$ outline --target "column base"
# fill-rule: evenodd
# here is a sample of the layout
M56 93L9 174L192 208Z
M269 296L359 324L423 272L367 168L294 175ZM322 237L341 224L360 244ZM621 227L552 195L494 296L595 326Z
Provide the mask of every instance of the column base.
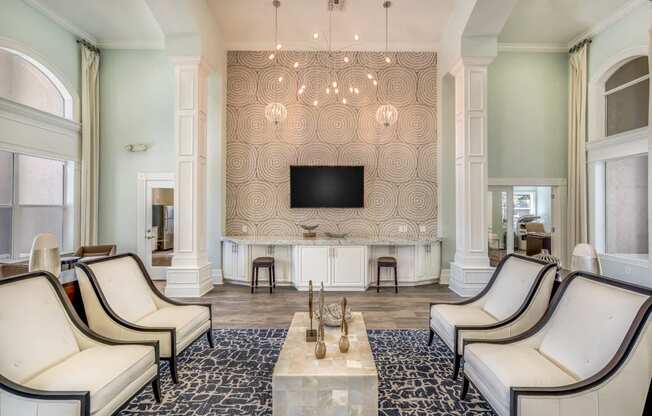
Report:
M200 267L169 267L167 273L167 281L165 295L171 297L200 297L208 292L213 288L213 284L211 274L211 264L208 263Z
M450 289L461 296L468 297L478 294L486 285L489 281L494 271L494 267L471 267L465 266L451 261L451 274L449 284Z

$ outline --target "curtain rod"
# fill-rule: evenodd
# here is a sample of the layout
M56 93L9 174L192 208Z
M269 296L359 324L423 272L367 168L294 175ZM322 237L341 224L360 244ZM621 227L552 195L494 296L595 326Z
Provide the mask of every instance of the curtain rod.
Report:
M84 39L77 39L77 43L86 47L91 50L95 52L100 53L100 49L96 47L96 46L89 42Z
M589 38L585 38L587 39L584 39L579 42L571 48L570 48L568 52L571 53L572 53L578 50L583 46L586 44L590 44L592 41L593 40Z

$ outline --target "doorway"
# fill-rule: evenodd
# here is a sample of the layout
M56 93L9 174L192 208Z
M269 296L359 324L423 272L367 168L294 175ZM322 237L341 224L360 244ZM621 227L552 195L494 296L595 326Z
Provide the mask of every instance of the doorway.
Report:
M139 213L138 240L139 254L153 279L166 280L167 268L171 266L174 253L174 233L175 223L174 200L175 185L172 174L154 174L148 173L139 175Z

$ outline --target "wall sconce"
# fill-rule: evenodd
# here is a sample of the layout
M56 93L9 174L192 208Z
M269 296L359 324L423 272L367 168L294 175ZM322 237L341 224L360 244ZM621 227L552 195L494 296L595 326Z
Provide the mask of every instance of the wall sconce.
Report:
M130 152L144 152L148 150L149 149L149 145L145 144L129 144L125 146L125 150L126 150Z

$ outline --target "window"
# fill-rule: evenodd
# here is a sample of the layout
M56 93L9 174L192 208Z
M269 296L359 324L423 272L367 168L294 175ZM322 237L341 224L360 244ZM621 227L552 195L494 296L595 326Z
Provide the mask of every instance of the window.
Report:
M71 162L62 161L0 151L0 259L21 258L29 255L33 239L38 233L49 233L56 236L62 250L67 251L72 249L71 233L66 231L73 227L69 212L72 208L66 206L66 193L73 191L67 185Z
M513 196L514 225L516 226L520 218L527 216L536 216L536 192L530 191L521 191L515 189Z
M0 97L27 106L61 117L72 119L72 98L63 85L47 68L31 58L16 51L0 48Z
M605 84L605 103L606 107L605 128L606 137L648 126L649 92L649 72L648 59L645 55L629 61L617 69L607 80Z

